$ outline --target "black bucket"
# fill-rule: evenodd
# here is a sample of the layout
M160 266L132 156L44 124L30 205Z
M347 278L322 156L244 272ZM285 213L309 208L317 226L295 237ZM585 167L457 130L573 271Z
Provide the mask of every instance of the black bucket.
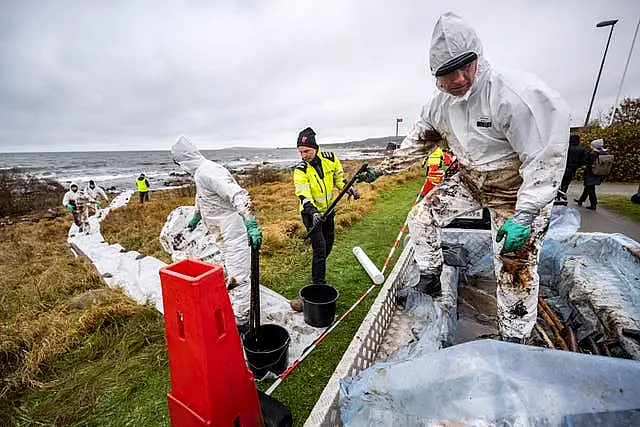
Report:
M259 327L258 332L258 340L255 339L252 334L248 333L244 336L243 344L249 367L257 379L261 379L270 371L277 375L279 375L284 372L288 364L288 349L290 341L290 336L286 329L276 324L264 324Z
M304 287L299 293L299 296L303 302L303 308L304 320L308 325L316 327L325 327L330 325L334 321L336 310L336 302L339 296L338 292L333 286L325 284L313 284Z

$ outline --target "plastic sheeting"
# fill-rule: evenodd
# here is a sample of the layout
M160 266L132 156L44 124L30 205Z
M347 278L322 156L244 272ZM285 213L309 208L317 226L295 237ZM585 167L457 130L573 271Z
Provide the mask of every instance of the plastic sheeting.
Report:
M121 288L123 292L140 304L151 303L163 314L162 296L159 269L167 265L156 258L142 255L135 251L126 251L120 244L107 244L100 233L100 221L106 217L110 210L127 204L134 191L126 191L115 197L109 205L103 209L100 218L93 216L89 217L91 232L87 234L79 233L76 225L72 224L69 233L68 242L75 251L87 256L110 287ZM304 323L303 314L291 310L288 299L269 289L261 286L261 320L263 324L275 323L284 327L289 332L291 339L288 355L290 364L325 330L312 327ZM210 248L211 237L202 231L207 229L199 225L194 232L184 231L188 220L193 211L193 207L179 207L171 213L163 229L165 238L172 235L175 241L180 240L174 237L181 233L185 238L176 246L184 250L171 259L179 260L199 254L208 257L208 262L216 262L218 253L217 247ZM231 291L229 294L232 306L249 303L248 299Z
M342 422L349 427L378 425L399 426L417 425L426 426L457 425L492 426L627 426L640 424L640 362L538 348L490 340L481 340L458 345L406 361L377 364L362 372L356 378L342 380L340 401Z

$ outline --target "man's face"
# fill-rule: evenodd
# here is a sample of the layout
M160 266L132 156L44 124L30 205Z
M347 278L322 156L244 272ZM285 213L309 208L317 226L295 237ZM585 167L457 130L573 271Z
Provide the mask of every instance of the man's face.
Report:
M448 74L437 77L439 83L443 90L452 95L457 96L461 96L465 95L472 85L477 71L477 60L474 61Z
M313 148L305 146L298 146L297 148L300 154L301 154L301 158L305 161L310 161L315 157L317 150Z
M75 186L71 186L71 190L75 193L76 191L77 193L78 187L74 185Z

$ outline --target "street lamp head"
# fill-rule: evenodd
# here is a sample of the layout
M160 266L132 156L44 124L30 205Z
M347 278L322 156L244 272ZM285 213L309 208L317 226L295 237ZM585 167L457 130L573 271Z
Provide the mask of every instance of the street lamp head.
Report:
M618 21L618 19L613 19L615 20L602 21L597 24L596 27L601 28L599 27L614 26Z

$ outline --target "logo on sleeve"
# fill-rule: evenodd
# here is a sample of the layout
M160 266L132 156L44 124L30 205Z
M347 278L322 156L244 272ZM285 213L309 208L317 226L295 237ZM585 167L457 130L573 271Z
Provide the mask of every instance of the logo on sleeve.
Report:
M480 117L476 123L477 127L488 128L492 127L492 123L490 118L488 117Z

